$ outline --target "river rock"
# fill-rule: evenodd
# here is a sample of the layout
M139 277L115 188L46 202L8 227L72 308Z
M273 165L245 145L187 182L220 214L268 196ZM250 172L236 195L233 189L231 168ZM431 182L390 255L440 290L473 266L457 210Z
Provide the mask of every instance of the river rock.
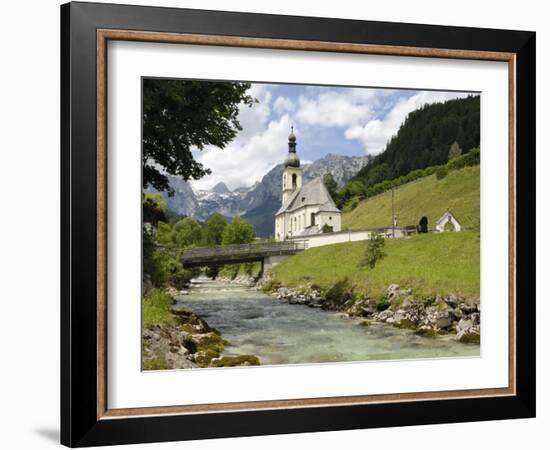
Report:
M471 320L462 318L458 323L457 322L456 329L457 333L459 333L462 331L468 330L472 328L473 326L473 324Z
M471 329L464 330L464 329L457 333L456 337L456 341L457 340L464 343L474 343L479 344L480 342L480 335L479 330L478 330L474 328L469 328Z
M453 309L457 307L459 303L459 300L457 296L452 294L450 295L449 295L445 298L445 302Z
M441 316L436 320L435 325L438 328L442 329L446 329L451 327L453 322L449 314L445 315L447 316Z
M391 301L397 294L400 288L400 286L396 284L390 284L386 290L386 295L389 301L390 300Z
M461 303L460 303L459 307L463 313L468 314L469 314L473 313L477 311L477 306L474 304L468 304L463 302Z

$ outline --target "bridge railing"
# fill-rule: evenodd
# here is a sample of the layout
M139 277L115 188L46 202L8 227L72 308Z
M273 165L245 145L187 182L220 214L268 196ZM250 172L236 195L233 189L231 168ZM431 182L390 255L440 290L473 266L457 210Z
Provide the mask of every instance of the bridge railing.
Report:
M293 253L306 249L306 241L282 241L284 242L264 243L236 244L231 245L193 248L185 251L182 256L183 261L188 261L200 259L214 259L224 257L231 257L236 258L240 257L263 256Z

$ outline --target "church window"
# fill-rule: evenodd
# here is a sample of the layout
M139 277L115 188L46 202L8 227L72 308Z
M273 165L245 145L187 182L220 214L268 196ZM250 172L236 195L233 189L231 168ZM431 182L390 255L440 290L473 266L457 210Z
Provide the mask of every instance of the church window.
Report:
M292 174L292 188L295 189L297 185L297 176L296 174Z
M311 226L314 226L315 224L315 213L311 213Z

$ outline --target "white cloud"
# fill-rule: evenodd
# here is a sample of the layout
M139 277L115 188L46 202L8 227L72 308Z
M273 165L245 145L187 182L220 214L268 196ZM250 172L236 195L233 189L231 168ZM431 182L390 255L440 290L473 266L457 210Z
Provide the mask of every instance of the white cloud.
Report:
M287 97L278 96L273 105L273 109L278 113L281 114L287 112L292 112L295 110L295 106L293 102Z
M344 127L346 139L359 141L364 147L367 153L374 154L381 152L392 135L396 134L401 124L409 113L425 104L444 101L453 98L463 97L467 95L459 93L422 91L408 97L403 97L396 102L395 90L353 88L344 90L311 89L296 100L280 95L273 101L268 85L253 84L249 93L258 99L259 103L255 104L250 108L246 106L240 107L239 118L243 129L225 149L209 148L195 154L196 159L212 170L212 174L191 183L195 189L209 189L222 180L231 189L251 185L258 181L275 165L283 161L287 152L287 139L292 118L298 125L296 131L299 137L300 126L310 128L310 132L322 127ZM375 118L374 113L389 110L383 117ZM277 118L273 117L273 112L278 113Z
M291 122L289 115L284 115L278 119L270 121L263 130L247 139L236 139L225 149L212 148L205 152L199 152L194 155L199 161L212 170L212 174L204 177L200 180L191 182L193 187L197 189L209 189L222 180L231 190L243 186L249 186L260 180L271 168L283 160L287 152L287 139Z
M356 139L362 142L367 153L372 154L377 154L384 150L386 144L393 135L395 135L408 114L426 104L438 102L443 102L450 99L466 97L468 93L421 91L414 95L400 100L397 103L382 119L373 119L368 121L364 124L357 124L350 127L344 132L347 139Z
M366 102L366 97L371 95L370 92L359 89L352 89L345 92L327 91L322 91L317 97L311 97L299 96L299 108L295 115L296 120L307 125L319 125L327 127L346 127L367 120L371 114L371 105Z

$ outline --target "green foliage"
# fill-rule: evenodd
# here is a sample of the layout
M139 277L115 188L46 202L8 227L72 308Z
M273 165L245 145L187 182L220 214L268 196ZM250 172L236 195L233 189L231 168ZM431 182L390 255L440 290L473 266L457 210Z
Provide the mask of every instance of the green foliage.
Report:
M160 244L169 246L173 244L173 233L172 226L167 223L160 221L157 225L157 235L156 233L157 240Z
M227 224L225 217L217 213L210 216L207 220L205 225L204 236L204 244L207 246L216 246L222 244L222 240L223 232Z
M173 227L172 240L177 247L182 248L197 245L202 241L202 227L193 217L187 217L177 222Z
M225 264L219 273L220 276L228 278L232 280L236 278L238 273L239 273L240 268L240 264Z
M153 253L151 267L145 272L149 274L153 286L158 287L163 287L170 285L178 289L182 289L187 285L194 274L194 272L184 268L180 261L168 251L162 248L156 248Z
M324 224L321 230L323 234L324 233L332 233L333 231L333 226L327 225L329 224Z
M170 312L170 308L172 299L163 289L154 289L144 296L142 302L142 314L143 326L158 325L168 324L172 325L175 324L175 316Z
M161 354L159 355L153 359L149 360L144 360L143 363L143 370L165 370L169 369L168 364L166 360L165 354Z
M341 280L347 277L356 295L368 294L373 298L385 298L385 290L390 284L395 283L412 289L415 296L424 297L449 294L453 293L471 300L479 298L480 278L480 245L478 232L463 231L458 233L434 233L418 235L405 239L387 239L385 247L386 256L371 270L365 271L360 263L364 257L365 243L361 241L330 245L312 248L288 258L270 270L271 283L275 286L279 283L289 287L296 287L310 283L318 285L327 290Z
M439 181L440 180L444 178L448 175L448 170L446 166L440 166L436 171L436 177Z
M166 204L160 193L144 193L142 205L143 217L143 223L150 223L156 225L160 221L167 221L166 217L166 213L167 209Z
M254 227L251 223L244 219L237 216L233 218L232 222L225 227L222 234L222 245L238 244L242 244L249 243L253 241L255 236L255 231Z
M158 167L162 167L166 173L181 176L184 180L199 179L211 171L194 159L191 148L202 150L205 146L212 146L224 149L242 128L238 120L239 106L243 104L250 106L256 101L246 93L251 84L232 82L212 82L188 80L175 80L144 78L143 83L143 138L142 145L143 188L151 186L160 191L168 191L172 196L166 175Z
M350 212L354 210L359 204L360 202L360 198L358 197L353 197L347 201L345 205L343 205L341 209L342 213Z
M458 157L462 154L462 150L457 142L455 141L450 147L449 151L449 155L448 159L451 160Z
M340 208L345 204L352 198L363 198L367 193L366 187L364 183L358 179L354 179L356 180L351 180L347 183L338 191L337 198L337 206Z
M447 166L449 170L457 170L461 169L465 167L479 165L480 163L480 148L473 148L468 152L448 162Z
M223 356L220 358L212 361L212 367L224 367L247 366L253 366L260 365L260 360L254 355L240 355L236 356Z
M426 216L431 227L449 207L463 226L468 229L479 230L480 204L480 166L474 166L450 171L445 179L437 180L434 174L403 185L395 190L394 200L395 212L401 225L416 225L422 216ZM353 211L343 211L342 218L342 229L361 229L391 226L392 208L391 191L387 191L362 201ZM473 150L448 163L460 162L464 158L468 158Z
M349 277L345 277L337 281L327 290L324 292L324 296L327 301L336 305L343 306L347 301L351 300L355 300L355 295L353 286L350 282Z
M379 297L376 302L376 307L377 311L383 311L389 308L390 307L390 303L388 299L384 296L380 297Z
M383 259L387 255L384 251L385 245L385 239L381 235L377 235L368 240L364 257L360 264L364 267L367 267L373 269L379 261Z
M323 176L323 182L331 197L337 204L338 202L338 186L331 173L328 173Z
M455 141L462 149L469 149L480 146L480 96L470 96L470 97L426 105L410 113L396 134L387 144L384 152L374 157L357 175L350 183L358 180L362 181L366 189L386 180L394 180L415 170L443 164L448 161L450 147ZM342 204L346 202L350 196L343 200Z
M261 269L261 262L252 262L254 263L230 264L224 265L222 269L219 271L219 275L230 279L234 279L238 276L247 276L258 277L260 273Z

